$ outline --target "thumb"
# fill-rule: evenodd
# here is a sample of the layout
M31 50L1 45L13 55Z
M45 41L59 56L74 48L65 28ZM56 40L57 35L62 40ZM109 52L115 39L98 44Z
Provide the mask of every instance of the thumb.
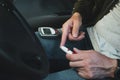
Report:
M73 48L74 53L79 53L81 51L79 49L75 48Z
M80 26L78 22L74 22L72 32L72 36L74 37L78 37L79 31L79 27L80 29L79 25Z

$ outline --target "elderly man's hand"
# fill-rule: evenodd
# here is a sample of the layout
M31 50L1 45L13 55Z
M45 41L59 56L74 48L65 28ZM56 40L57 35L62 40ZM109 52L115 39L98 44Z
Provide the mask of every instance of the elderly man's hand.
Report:
M81 31L80 33L79 30L82 24L82 19L81 15L77 12L73 14L72 17L65 22L62 27L62 36L60 46L64 46L68 37L69 40L77 40L75 41L83 39L85 36L85 32Z
M76 69L76 70L81 77L88 79L104 78L105 77L114 77L114 71L116 70L117 64L117 60L109 58L101 54L100 53L93 50L79 50L75 48L74 47L74 52L78 54L66 54L67 59L70 60L70 66Z

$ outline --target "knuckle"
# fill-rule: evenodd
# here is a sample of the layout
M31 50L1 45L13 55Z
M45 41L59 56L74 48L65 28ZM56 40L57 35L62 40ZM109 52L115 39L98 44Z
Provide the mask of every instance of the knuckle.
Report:
M87 74L86 72L87 76L87 78L90 79L92 79L94 76L93 72L91 70L91 66L87 66L86 69Z
M69 62L70 67L72 67L72 62Z
M92 72L88 72L88 78L91 79L95 76L94 75Z
M74 60L74 57L70 55L66 55L67 57L70 61Z
M78 75L81 76L82 76L80 71L79 73L78 71Z
M68 36L69 40L73 40L74 39L69 36L69 38Z

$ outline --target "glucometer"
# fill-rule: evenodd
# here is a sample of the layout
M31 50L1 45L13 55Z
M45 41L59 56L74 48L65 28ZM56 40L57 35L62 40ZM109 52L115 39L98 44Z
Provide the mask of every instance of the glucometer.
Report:
M55 38L61 35L62 33L62 32L61 28L57 29L55 29L51 27L40 27L39 26L38 31L41 37L46 38Z
M65 53L72 54L74 53L66 47L64 46L60 46L61 50L63 50Z

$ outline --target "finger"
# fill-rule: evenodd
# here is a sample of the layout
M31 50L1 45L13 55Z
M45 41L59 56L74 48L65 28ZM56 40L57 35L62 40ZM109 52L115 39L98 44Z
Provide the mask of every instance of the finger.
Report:
M80 40L84 38L85 36L85 32L81 31L79 34L78 39Z
M69 40L76 40L74 41L82 40L85 36L85 32L80 32L80 35L77 37L73 37L73 35L71 34L68 35Z
M79 70L78 73L78 75L82 77L83 78L90 79L90 78L87 73L83 70Z
M73 52L74 52L73 54L66 54L66 58L71 61L79 61L79 60L82 60L85 59L85 56L84 57L85 53L87 53L87 51L86 50L80 50L76 48L73 48ZM74 53L76 53L74 54Z
M66 42L67 38L67 31L65 32L63 32L61 40L60 46L64 46Z
M64 46L68 36L68 34L71 30L71 28L73 25L72 20L70 18L68 21L63 24L62 31L62 36L60 46Z
M84 67L78 67L74 69L77 71L78 75L84 78L88 78L88 77L87 73Z
M79 29L81 24L80 24L79 20L75 20L73 25L72 34L73 37L78 37L79 33Z
M85 59L80 55L82 54L66 54L66 58L71 61L77 61Z
M85 66L83 60L78 60L80 61L76 61L72 62L73 61L69 62L70 67L74 67L77 68L75 67L82 68Z
M80 54L82 50L80 50L74 47L73 50L74 52Z
M85 68L83 67L77 67L75 68L74 68L77 72L84 71L85 71Z
M80 50L76 48L73 48L73 52L75 53L71 54L66 54L66 58L71 61L77 61L86 59L88 56L88 54L92 53L93 50Z
M63 26L62 32L62 36L60 46L64 46L67 39L67 38L69 31L69 26L68 25L64 27Z
M87 54L92 52L94 50L80 50L74 47L73 50L75 53L81 54L81 56L87 53Z

